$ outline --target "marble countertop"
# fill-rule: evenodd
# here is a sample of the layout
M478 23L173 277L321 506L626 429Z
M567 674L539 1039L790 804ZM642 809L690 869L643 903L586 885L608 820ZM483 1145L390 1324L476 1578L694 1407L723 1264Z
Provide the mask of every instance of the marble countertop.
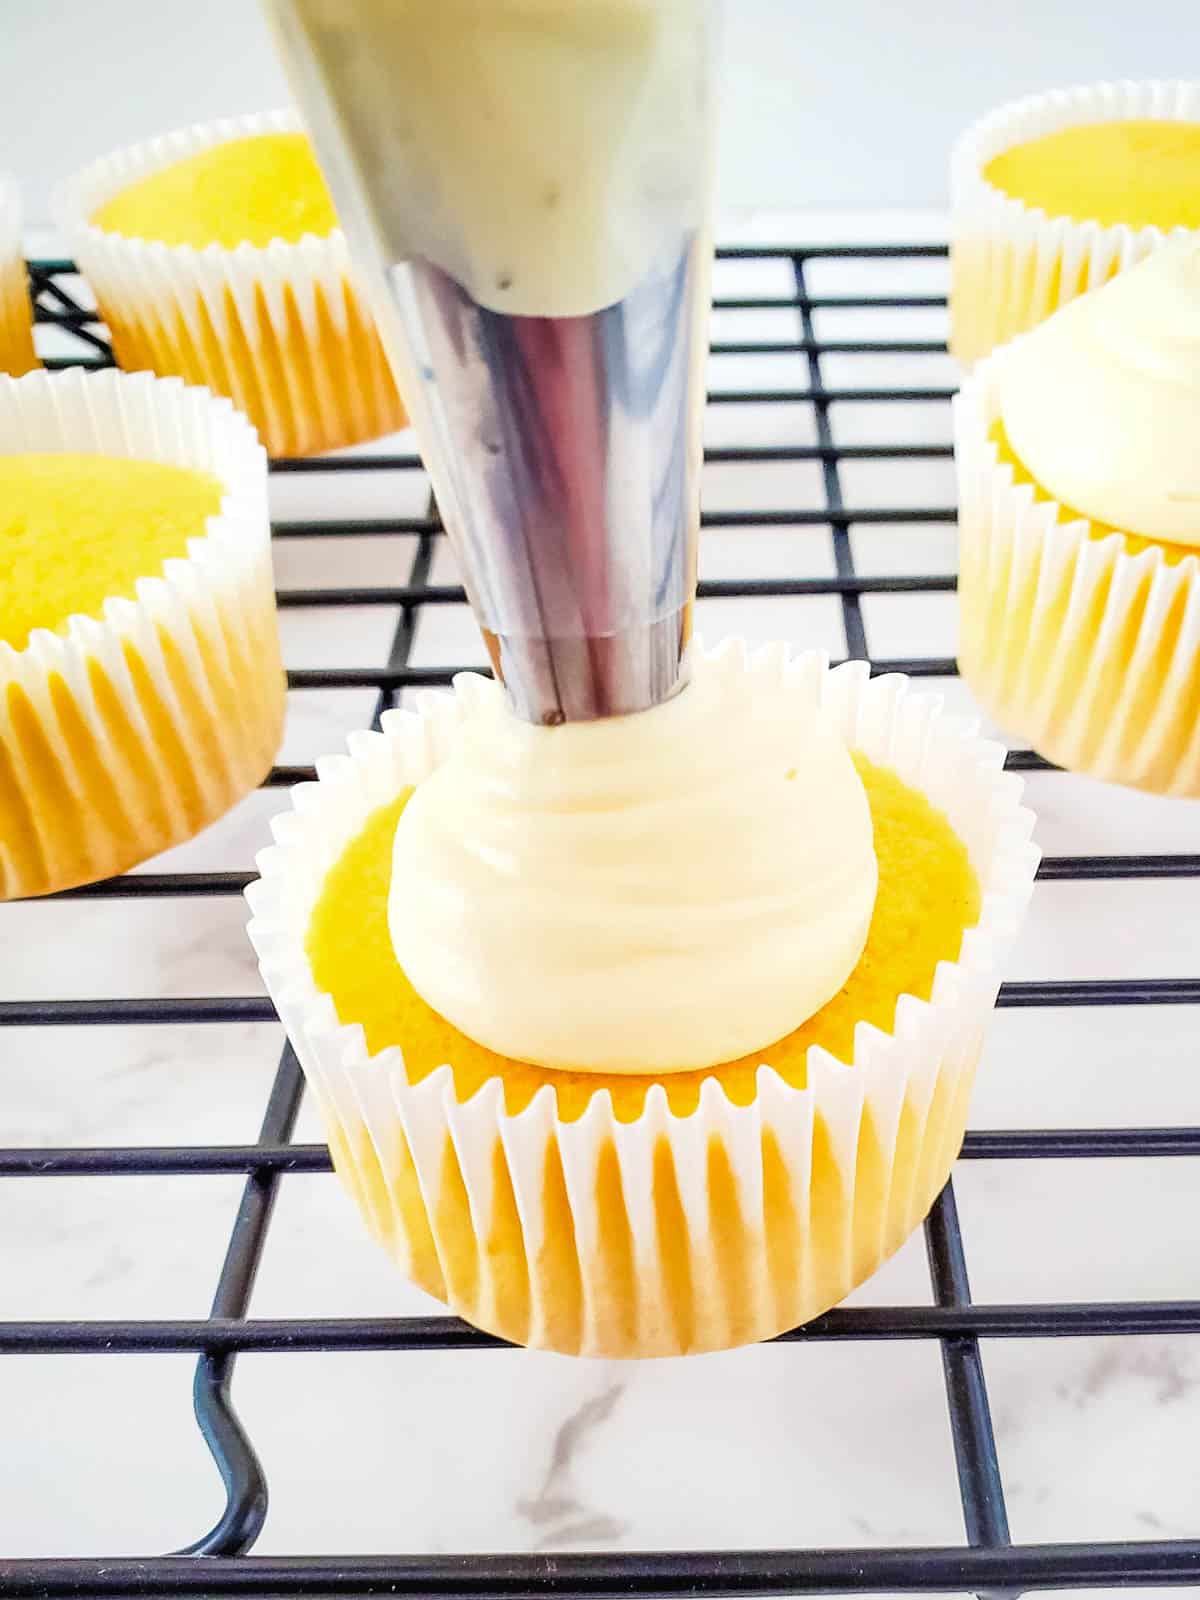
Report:
M244 1355L233 1396L265 1464L273 1496L260 1552L419 1552L956 1543L963 1533L939 1353L933 1342L769 1346L685 1361L623 1365L523 1352ZM1013 1535L1018 1541L1190 1537L1200 1532L1200 1340L1179 1337L986 1342L982 1348ZM155 1553L197 1538L221 1511L220 1482L191 1416L191 1356L20 1356L0 1362L0 1551L9 1556ZM976 1300L1197 1299L1200 1165L1196 1160L963 1161L954 1177ZM0 1318L196 1317L206 1314L241 1188L239 1177L6 1179L0 1185ZM79 1145L253 1141L282 1043L277 1025L6 1030L0 1144ZM973 1128L1180 1125L1200 1122L1197 1017L1188 1006L1009 1011L996 1014L971 1118ZM48 903L0 907L0 998L260 993L238 898ZM1009 974L1012 979L1196 975L1200 966L1195 880L1042 881ZM330 1175L286 1175L251 1308L255 1316L415 1314L435 1307L396 1276ZM1027 787L1047 855L1196 851L1200 805L1129 794L1069 775L1033 773ZM774 526L704 533L704 576L832 574L826 529ZM407 539L280 540L275 559L281 588L403 580ZM284 612L285 655L292 666L383 661L397 614L381 608ZM700 629L845 649L836 597L702 601ZM423 483L375 475L279 478L272 496L277 516L347 516L421 510ZM952 656L957 638L953 595L865 596L867 639L877 656ZM706 469L709 507L821 506L824 494L816 463ZM842 482L852 505L951 505L950 461L846 462ZM248 869L285 794L262 790L199 838L150 867ZM954 528L937 523L853 529L860 572L950 572L955 566ZM367 691L292 693L283 762L311 761L370 719ZM944 237L942 218L741 218L725 236L757 240ZM837 442L948 442L945 405L844 405L834 409ZM811 291L931 293L945 286L944 261L813 262ZM953 384L948 356L827 356L826 382L863 387ZM711 410L710 442L813 442L806 407L735 405ZM818 311L826 338L940 338L942 311ZM416 665L483 662L482 648L465 607L426 610L412 654ZM928 1273L919 1237L853 1297L859 1303L930 1302ZM720 387L804 384L803 356L715 357ZM789 293L786 262L721 263L720 294ZM791 311L720 313L716 338L774 339ZM440 549L433 581L453 579L449 549ZM966 688L949 679L938 687L968 709ZM321 1137L308 1105L296 1137Z

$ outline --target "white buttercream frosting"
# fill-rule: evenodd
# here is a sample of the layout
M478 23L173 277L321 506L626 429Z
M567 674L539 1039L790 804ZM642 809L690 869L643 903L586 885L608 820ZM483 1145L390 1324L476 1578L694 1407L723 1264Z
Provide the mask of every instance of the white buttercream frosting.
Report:
M1127 532L1200 547L1200 245L1166 247L1092 293L1079 297L996 356L1000 414L1012 449L1037 482L1064 506Z
M545 728L517 720L496 685L482 685L460 728L453 753L415 790L396 828L389 920L396 957L421 997L468 1036L499 1053L545 1066L609 1072L667 1072L714 1065L764 1047L797 1027L835 994L855 967L865 941L878 883L871 819L863 786L844 746L814 706L811 686L774 656L747 666L733 652L706 658L697 654L692 682L670 702L638 715Z
M339 130L370 189L380 242L392 261L423 257L454 275L480 304L508 314L555 316L585 315L625 298L660 258L674 268L683 235L704 225L712 139L710 64L713 6L696 0L284 0L270 0L286 58L293 59L300 84L309 77L309 51L336 95ZM356 208L336 169L330 174L340 213L349 217Z

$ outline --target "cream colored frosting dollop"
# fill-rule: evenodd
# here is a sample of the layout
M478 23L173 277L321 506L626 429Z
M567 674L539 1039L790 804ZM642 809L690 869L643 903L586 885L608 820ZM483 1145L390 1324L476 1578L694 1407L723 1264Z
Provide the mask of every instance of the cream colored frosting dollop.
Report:
M777 655L751 664L720 654L696 660L691 684L665 705L633 716L546 728L518 721L498 687L486 685L464 720L451 755L416 789L396 828L389 923L396 956L420 996L468 1036L499 1053L545 1066L617 1073L693 1069L740 1057L785 1036L833 996L853 970L865 942L878 881L866 793L844 745L814 708L811 689Z
M1013 450L1039 484L1063 505L1127 532L1200 547L1200 246L1166 246L1100 289L1075 300L996 356L1000 415Z

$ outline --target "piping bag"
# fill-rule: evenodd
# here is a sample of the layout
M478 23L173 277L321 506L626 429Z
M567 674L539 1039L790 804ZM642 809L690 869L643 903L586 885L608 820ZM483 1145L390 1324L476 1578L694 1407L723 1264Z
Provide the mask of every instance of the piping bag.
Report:
M666 701L684 685L694 605L710 270L716 0L262 0L407 406L490 658L520 718L547 725L634 713Z

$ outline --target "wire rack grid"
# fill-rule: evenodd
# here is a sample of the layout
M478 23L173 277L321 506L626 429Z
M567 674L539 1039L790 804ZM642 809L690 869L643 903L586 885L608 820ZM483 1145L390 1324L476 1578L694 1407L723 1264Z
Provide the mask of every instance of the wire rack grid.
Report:
M304 1086L294 1053L284 1044L255 1143L0 1149L0 1176L41 1180L119 1175L242 1175L245 1184L207 1318L0 1322L0 1353L90 1355L101 1383L105 1356L195 1353L194 1413L226 1487L221 1517L182 1551L141 1559L0 1559L0 1592L14 1596L121 1595L615 1595L971 1592L1003 1596L1036 1589L1140 1585L1200 1588L1200 1510L1194 1538L1050 1544L1012 1543L979 1341L1200 1333L1200 1300L974 1304L952 1182L925 1224L931 1303L844 1306L784 1336L784 1341L937 1341L961 1501L963 1541L934 1546L644 1552L336 1557L251 1555L267 1511L267 1480L230 1388L241 1353L480 1350L498 1342L450 1316L258 1318L249 1312L277 1195L288 1175L329 1171L326 1147L292 1140ZM736 426L706 452L707 469L755 467L767 495L780 468L815 472L820 492L816 505L749 504L706 488L705 539L732 539L728 575L703 576L699 595L721 631L722 606L774 605L785 624L792 602L824 596L841 633L836 653L872 661L872 669L952 682L956 669L952 654L874 658L869 643L883 597L951 595L955 574L885 559L881 573L857 570L856 537L878 528L901 555L907 530L953 523L954 505L856 502L851 479L864 464L949 461L948 386L862 387L837 380L841 358L868 355L904 360L944 352L942 337L870 339L822 337L829 314L901 312L920 333L945 309L942 293L894 293L863 268L944 258L943 245L814 246L725 249L721 259L770 267L771 292L717 296L713 370L729 357L746 380L709 393L710 413L736 407L778 418L778 443L742 442ZM278 520L279 541L405 538L412 555L400 584L389 559L375 569L386 581L280 589L284 612L334 608L355 620L387 607L398 617L382 666L309 665L289 672L289 691L366 691L373 721L415 687L446 684L460 663L425 666L413 661L417 630L452 615L469 622L462 589L447 570L440 523L415 455L374 453L272 462L273 478L335 484L354 473L384 473L412 514ZM79 1030L91 1024L191 1025L274 1020L265 996L4 999L0 1026ZM1200 1156L1200 1127L1014 1129L968 1133L963 1156L985 1162ZM1007 983L998 1002L1004 1008L1110 1007L1117 1027L1125 1008L1200 1004L1200 978L1143 977ZM38 321L55 325L63 352L46 365L107 365L112 353L65 259L30 263ZM58 898L177 901L181 918L199 898L238 896L250 872L141 870ZM1041 879L1200 878L1200 854L1049 855ZM829 570L821 576L748 575L767 529L805 530L826 542ZM783 355L801 360L805 383L784 389L753 377ZM929 419L905 439L888 434L898 401ZM315 775L308 765L275 768L266 783L275 789ZM1054 771L1031 750L1010 751L1010 770ZM846 440L837 408L862 419L856 439Z

